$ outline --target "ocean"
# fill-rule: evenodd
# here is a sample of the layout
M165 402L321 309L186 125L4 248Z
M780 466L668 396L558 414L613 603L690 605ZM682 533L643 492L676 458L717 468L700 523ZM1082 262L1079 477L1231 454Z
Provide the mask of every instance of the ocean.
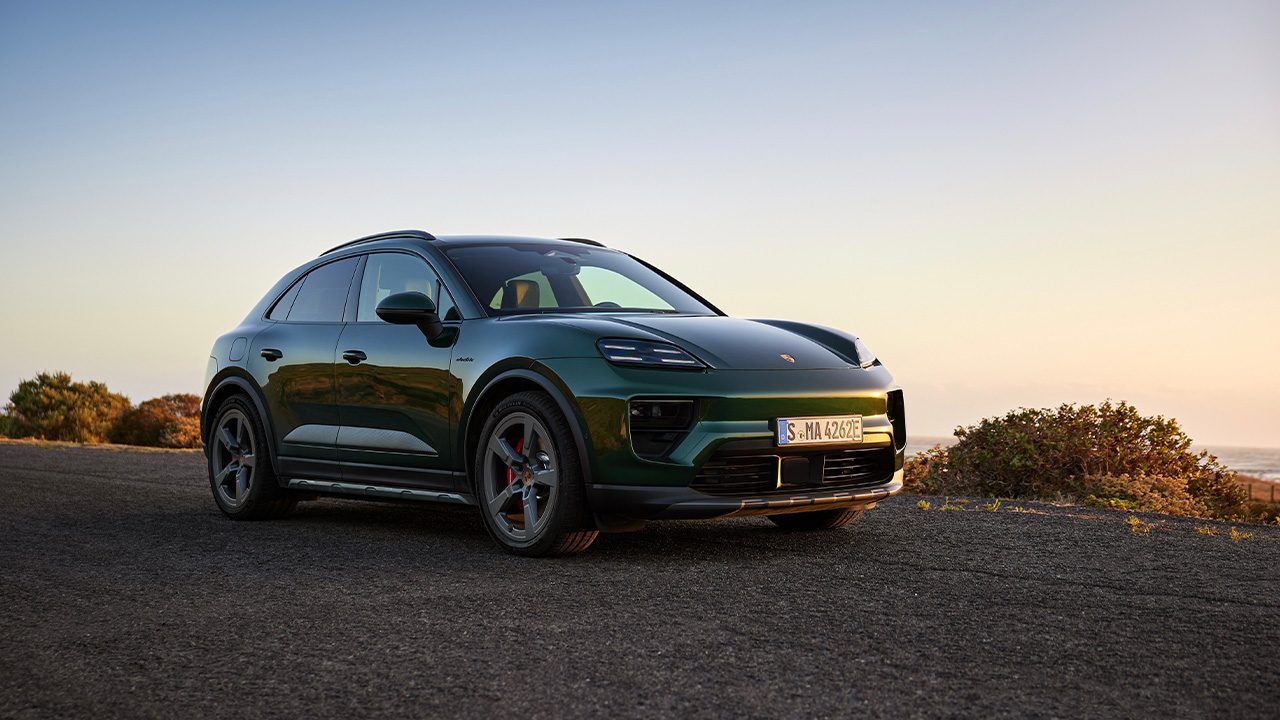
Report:
M1206 450L1222 464L1238 473L1255 477L1270 482L1280 483L1280 448L1256 448L1212 446L1194 448ZM939 444L948 446L956 442L955 437L921 436L908 436L907 454L910 456Z

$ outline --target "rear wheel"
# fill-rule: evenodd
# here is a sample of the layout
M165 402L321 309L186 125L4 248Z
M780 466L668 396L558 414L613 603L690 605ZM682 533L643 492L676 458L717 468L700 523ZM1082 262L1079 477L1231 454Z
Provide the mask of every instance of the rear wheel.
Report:
M505 399L491 412L482 430L475 463L477 496L487 528L497 543L510 553L527 556L566 555L584 551L598 535L592 524L586 500L581 464L567 421L550 397L540 392L523 392Z
M268 444L256 411L247 399L238 396L228 399L219 407L207 439L210 481L215 500L220 510L230 518L240 520L268 519L282 517L292 512L297 500L279 486L270 460Z
M863 513L863 509L859 508L841 509L772 515L767 516L769 520L782 529L792 531L812 531L839 528L850 523Z

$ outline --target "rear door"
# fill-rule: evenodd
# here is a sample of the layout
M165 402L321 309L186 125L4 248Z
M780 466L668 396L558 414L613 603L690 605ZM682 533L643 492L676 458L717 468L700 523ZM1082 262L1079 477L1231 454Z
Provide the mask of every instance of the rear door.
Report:
M369 481L386 480L443 489L454 489L455 479L451 472L459 462L451 450L452 423L460 411L461 383L450 372L452 349L456 341L458 313L434 270L419 256L405 252L370 253L352 292L357 293L355 318L345 326L338 344L336 366L337 405L341 428L336 442L345 480ZM395 325L379 320L375 311L377 303L392 293L418 291L432 298L447 326L455 326L435 342L428 341L420 329L411 325Z
M272 422L284 473L316 477L338 477L336 439L339 423L336 404L334 369L335 352L342 330L348 295L360 258L352 257L318 266L293 285L269 311L267 319L276 321L254 337L248 360L249 369L259 384Z

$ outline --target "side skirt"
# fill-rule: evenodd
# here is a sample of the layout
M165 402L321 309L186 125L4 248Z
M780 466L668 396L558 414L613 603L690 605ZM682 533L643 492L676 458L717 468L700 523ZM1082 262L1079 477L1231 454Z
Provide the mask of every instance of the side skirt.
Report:
M387 466L286 456L279 456L280 486L309 493L337 494L383 500L409 500L471 505L476 503L464 473L451 471Z
M380 500L404 500L467 505L476 505L475 500L472 496L440 491L415 489L367 484L359 484L322 480L295 478L288 481L286 487L292 489L310 493L330 493L354 496Z

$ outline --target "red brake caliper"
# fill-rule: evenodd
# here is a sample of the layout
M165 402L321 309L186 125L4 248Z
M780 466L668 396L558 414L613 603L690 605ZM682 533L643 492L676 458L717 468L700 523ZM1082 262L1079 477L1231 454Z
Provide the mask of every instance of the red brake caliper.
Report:
M507 473L508 485L510 486L514 481L516 476L514 470L508 468ZM516 453L522 453L523 447L523 437L517 441L515 448ZM522 500L517 499L516 504L522 514L523 513Z

